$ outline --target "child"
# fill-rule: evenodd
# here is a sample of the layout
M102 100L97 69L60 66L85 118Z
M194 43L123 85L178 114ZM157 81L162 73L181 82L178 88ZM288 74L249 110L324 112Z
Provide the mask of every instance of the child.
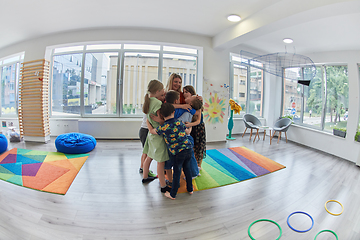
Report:
M148 133L147 120L147 115L144 115L140 130L139 131L139 137L142 144L143 149L147 138ZM139 171L141 173L143 173L143 164L147 156L147 154L143 153L141 157L141 163ZM161 94L156 98L162 102L166 101L165 100L165 94ZM157 175L155 174L150 170L148 174L149 177L156 177ZM153 119L153 120L157 121L154 119Z
M193 194L193 190L191 174L190 165L191 151L192 145L189 140L187 135L191 133L191 128L186 128L184 123L179 120L175 120L174 117L175 109L173 105L169 103L163 103L160 109L160 113L164 116L165 121L163 125L159 126L155 129L149 126L149 132L153 134L158 134L164 136L165 141L170 152L174 157L174 167L173 182L171 190L166 192L165 195L167 197L174 200L176 196L180 183L181 170L183 167L186 179L187 190L189 194Z
M206 137L205 124L203 121L203 117L202 110L200 110L200 114L196 114L200 119L200 124L193 126L191 133L192 138L193 136L194 142L194 149L195 157L197 161L199 168L201 169L202 160L206 157ZM188 85L183 88L184 89L184 93L185 101L188 102L192 100L191 96L197 95L196 94L195 89L190 85ZM189 123L191 124L186 124L187 127L192 125L194 123Z
M142 181L143 183L151 181L155 179L155 177L149 177L148 174L150 164L153 158L157 161L157 171L161 188L161 192L165 192L170 190L170 188L166 186L165 180L164 169L164 164L169 158L167 148L163 137L149 133L146 140L144 147L143 153L147 154L146 158L143 165L143 177ZM143 107L143 113L147 114L147 118L152 127L157 127L161 124L151 119L150 114L159 115L159 110L161 106L162 102L156 99L165 94L164 90L163 85L160 81L156 80L151 80L148 85L148 92L145 96L145 99Z
M142 144L143 149L144 147L148 133L147 120L147 116L146 114L143 118L143 119L140 130L139 131L139 137ZM141 173L143 173L143 164L148 154L142 153L141 159L141 163L139 171ZM148 175L150 177L156 177L156 173L155 175L150 169Z
M191 122L194 114L195 114L197 110L201 109L202 105L202 102L197 98L196 97L192 98L191 103L189 100L189 105L192 107L190 111L184 109L178 108L176 108L176 106L180 101L180 97L178 92L170 90L170 91L166 93L165 98L166 102L171 103L175 107L175 111L174 118L180 120L185 123ZM192 178L194 178L198 176L199 175L199 171L196 159L195 158L193 148L191 151L191 156L190 165L192 174ZM170 160L165 163L165 168L166 170L171 169L173 162L171 155L169 155ZM167 171L167 175L170 182L172 181L172 173L171 171ZM192 137L188 136L193 146L194 141ZM193 123L194 126L199 124L200 122L200 118L197 122Z

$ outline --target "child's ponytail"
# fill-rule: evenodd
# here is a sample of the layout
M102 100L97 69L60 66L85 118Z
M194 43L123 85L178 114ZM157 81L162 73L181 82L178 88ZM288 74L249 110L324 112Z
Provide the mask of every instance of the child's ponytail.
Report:
M143 112L146 114L148 114L149 110L150 101L149 94L147 93L144 98L145 99L144 101L143 108Z
M161 91L164 88L162 83L159 81L154 79L149 82L147 90L147 93L144 98L143 111L146 114L150 113L149 112L150 103L150 99L149 94L156 94L157 91Z

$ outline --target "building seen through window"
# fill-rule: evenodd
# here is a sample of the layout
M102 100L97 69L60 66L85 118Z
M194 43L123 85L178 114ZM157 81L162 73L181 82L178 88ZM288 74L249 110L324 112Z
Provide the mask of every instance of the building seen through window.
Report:
M177 73L181 75L183 79L183 86L190 85L197 87L197 79L198 49L170 47L163 46L163 51L160 45L124 44L122 48L120 44L111 44L111 47L105 45L93 45L81 48L70 48L71 52L64 50L55 49L53 56L52 69L52 116L123 116L142 115L142 107L147 89L148 82L153 79L157 79L163 82L165 86L169 76L173 73Z
M323 65L321 66L316 66L316 76L311 81L309 86L298 84L296 79L301 79L306 72L306 68L288 68L284 69L284 78L283 111L283 116L287 115L292 117L295 123L310 126L317 129L331 132L335 128L346 128L348 118L347 114L349 102L349 96L348 79L347 66L337 66Z
M247 64L242 63L243 59L241 59L239 55L231 54L231 58L230 91L230 97L240 105L242 109L240 115L241 116L246 113L250 113L258 117L262 117L263 113L263 95L264 83L262 66L256 67L251 67Z
M16 117L18 112L18 86L20 74L21 61L22 63L24 58L24 53L21 53L14 56L6 58L0 61L0 69L1 91L1 117Z

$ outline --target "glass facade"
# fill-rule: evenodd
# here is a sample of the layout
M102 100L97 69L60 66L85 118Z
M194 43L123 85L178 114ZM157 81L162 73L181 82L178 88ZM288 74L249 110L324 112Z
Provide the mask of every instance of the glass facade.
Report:
M283 112L283 116L291 115L295 123L330 132L335 128L346 128L347 124L347 115L349 100L349 95L347 66L333 66L323 65L321 66L317 66L316 76L311 81L309 86L298 84L296 79L301 79L304 73L306 75L306 69L302 68L288 68L284 69L284 76Z
M1 91L1 117L17 117L18 111L18 101L19 103L18 94L18 87L20 72L20 64L23 60L24 56L22 53L18 55L3 59L0 63L0 69Z
M147 85L150 80L155 79L162 81L165 86L169 76L173 73L177 73L183 77L183 86L191 85L197 88L198 49L172 46L144 44L124 44L100 44L58 48L53 51L52 60L52 116L70 117L74 116L78 117L125 116L142 116L142 107L147 89Z
M230 97L240 105L242 109L240 113L240 117L246 113L250 113L258 117L263 117L263 99L264 79L263 75L262 64L257 67L252 67L247 64L243 64L244 59L241 59L239 55L231 54L231 60L230 67L231 65L230 84Z

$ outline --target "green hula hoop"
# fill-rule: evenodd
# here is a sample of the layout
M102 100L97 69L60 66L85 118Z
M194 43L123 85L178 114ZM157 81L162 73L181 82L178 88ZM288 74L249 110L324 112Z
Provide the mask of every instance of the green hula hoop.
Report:
M325 232L329 232L333 234L336 238L336 240L338 240L338 237L334 231L328 230L323 230L318 233L317 234L314 239L315 240L316 240L317 237L320 233Z
M266 219L261 219L257 220L251 223L248 229L248 233L249 237L253 240L257 240L254 238L253 238L250 232L250 230L252 226L253 225L258 222L262 221L266 221L276 224L280 231L280 235L279 236L276 240L279 240L282 235L282 230L279 224L272 220Z

